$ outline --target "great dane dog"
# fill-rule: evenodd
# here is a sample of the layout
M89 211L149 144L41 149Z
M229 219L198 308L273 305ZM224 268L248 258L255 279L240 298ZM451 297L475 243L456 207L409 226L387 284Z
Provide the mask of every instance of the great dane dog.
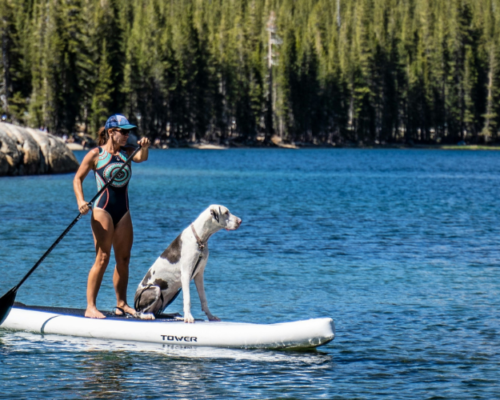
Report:
M209 253L207 242L211 235L222 229L235 230L241 225L242 220L230 213L226 207L219 205L211 205L188 227L174 240L149 269L146 275L138 287L135 295L134 304L139 317L145 319L154 319L154 315L159 315L177 297L182 287L183 295L184 321L188 323L193 323L194 319L191 313L190 290L190 281L194 279L201 303L201 307L211 322L220 320L210 312L205 293L203 276Z

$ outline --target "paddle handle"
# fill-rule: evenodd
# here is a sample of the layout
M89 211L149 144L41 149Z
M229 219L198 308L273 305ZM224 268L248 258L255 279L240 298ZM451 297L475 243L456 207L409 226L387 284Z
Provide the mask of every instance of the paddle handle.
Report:
M56 240L37 262L29 271L23 278L13 289L15 292L23 284L34 271L43 261L57 245L80 219L84 215L80 212L79 214ZM135 155L141 150L141 146L139 146L124 163L120 168L92 199L88 204L91 205L109 186L123 169L128 165L129 165Z

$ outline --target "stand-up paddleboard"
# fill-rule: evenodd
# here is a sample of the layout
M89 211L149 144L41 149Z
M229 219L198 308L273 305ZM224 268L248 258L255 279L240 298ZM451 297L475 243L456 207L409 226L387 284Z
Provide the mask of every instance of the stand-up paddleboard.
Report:
M176 314L163 314L154 321L120 317L110 314L104 319L90 319L84 317L84 310L52 307L26 306L17 302L0 328L34 332L45 334L54 334L105 339L157 343L173 345L206 346L232 348L311 348L320 346L332 341L335 335L334 321L330 318L321 318L274 324L260 324L229 322L210 322L198 319L194 324L187 324Z

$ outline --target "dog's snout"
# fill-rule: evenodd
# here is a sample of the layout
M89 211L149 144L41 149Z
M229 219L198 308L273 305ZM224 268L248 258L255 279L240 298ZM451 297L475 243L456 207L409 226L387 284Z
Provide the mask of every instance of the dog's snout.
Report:
M242 222L242 219L238 218L239 217L234 217L233 221L231 222L230 226L226 227L226 230L235 230L239 228Z

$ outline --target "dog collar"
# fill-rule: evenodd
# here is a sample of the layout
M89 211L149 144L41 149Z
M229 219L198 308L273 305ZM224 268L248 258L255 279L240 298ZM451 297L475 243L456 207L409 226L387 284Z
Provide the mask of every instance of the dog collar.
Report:
M204 249L205 245L201 240L199 236L197 234L193 225L192 224L190 225L193 233L196 239L199 249L202 250Z

